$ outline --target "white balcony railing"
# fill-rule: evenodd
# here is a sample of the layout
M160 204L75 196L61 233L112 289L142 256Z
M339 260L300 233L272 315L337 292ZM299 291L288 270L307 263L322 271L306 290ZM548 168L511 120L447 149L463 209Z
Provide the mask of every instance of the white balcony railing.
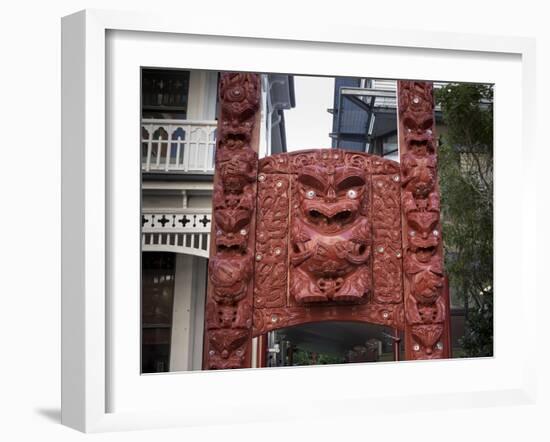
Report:
M143 119L141 127L142 157L142 169L146 172L168 172L213 174L214 170L214 163L217 121L203 121L156 119Z
M208 258L209 253L210 234L212 216L210 209L183 209L161 210L145 209L142 213L142 251L164 251L189 254Z

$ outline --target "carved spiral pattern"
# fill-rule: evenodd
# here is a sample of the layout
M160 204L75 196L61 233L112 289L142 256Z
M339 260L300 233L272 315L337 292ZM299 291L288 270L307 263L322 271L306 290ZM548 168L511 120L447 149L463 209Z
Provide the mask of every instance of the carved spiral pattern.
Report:
M437 158L435 138L435 127L433 89L432 83L413 81L398 81L398 87L400 144L401 148L401 173L403 223L405 290L406 341L407 359L423 359L444 358L450 356L446 338L448 331L446 304L443 295L444 282L440 217L439 190L437 180Z
M399 173L390 175L374 175L372 183L373 203L372 214L374 236L375 240L373 253L374 297L377 302L402 303L402 253L401 230L401 211Z
M258 178L258 193L256 250L254 304L255 308L265 308L282 307L286 306L288 275L288 236L290 185L288 176L280 174L260 174Z

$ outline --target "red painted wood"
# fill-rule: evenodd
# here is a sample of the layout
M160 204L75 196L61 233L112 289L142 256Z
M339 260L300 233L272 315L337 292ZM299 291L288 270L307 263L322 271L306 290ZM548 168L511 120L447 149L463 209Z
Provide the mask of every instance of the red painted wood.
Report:
M443 267L432 86L424 82L399 82L398 92L401 164L368 154L334 149L321 149L278 154L257 161L259 121L259 77L254 74L223 73L220 85L220 110L213 204L213 223L206 318L204 369L250 367L251 337L260 336L260 349L268 331L309 322L328 321L357 321L374 323L405 331L406 360L449 357L448 301L443 290ZM259 365L265 364L260 354Z
M406 359L423 359L446 358L450 356L449 342L448 303L444 289L443 250L440 217L440 201L437 170L437 147L435 129L433 86L431 82L407 81L398 81L398 107L400 158L402 181L402 198L404 266L404 292L406 325L405 330L405 351Z
M221 74L219 89L220 110L218 123L213 202L213 222L209 263L203 369L223 369L251 367L251 343L253 288L253 259L255 223L257 156L259 133L260 105L260 80L257 74L225 72Z
M254 336L260 335L271 330L305 323L331 320L369 322L404 329L404 315L402 301L402 269L400 187L400 171L398 163L372 155L335 149L320 149L274 155L260 160L258 178L257 223L255 270Z

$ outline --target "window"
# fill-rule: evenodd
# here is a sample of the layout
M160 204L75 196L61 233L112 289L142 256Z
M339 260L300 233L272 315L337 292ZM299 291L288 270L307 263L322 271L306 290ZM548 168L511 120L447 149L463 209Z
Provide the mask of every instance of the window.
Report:
M174 298L175 262L175 256L171 253L147 252L142 254L142 373L161 372L169 371L173 302Z
M166 70L142 69L142 118L149 119L181 119L183 120L187 118L190 72L178 70Z

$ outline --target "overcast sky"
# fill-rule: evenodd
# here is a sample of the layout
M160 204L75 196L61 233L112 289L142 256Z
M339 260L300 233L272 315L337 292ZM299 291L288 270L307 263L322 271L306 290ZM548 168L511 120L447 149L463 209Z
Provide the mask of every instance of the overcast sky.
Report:
M294 76L296 107L285 111L285 122L288 151L292 151L313 148L330 148L331 140L328 134L332 131L332 115L326 111L333 106L334 78L328 77L318 77Z

